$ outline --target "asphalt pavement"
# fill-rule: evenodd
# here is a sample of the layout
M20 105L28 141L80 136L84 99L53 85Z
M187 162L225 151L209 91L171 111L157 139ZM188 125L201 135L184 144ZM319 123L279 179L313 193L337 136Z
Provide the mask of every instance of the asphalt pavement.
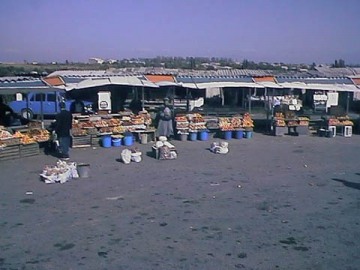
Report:
M172 141L178 151L178 160L157 160L152 156L151 143L143 145L137 143L133 146L142 151L143 161L126 165L120 162L120 153L124 146L108 148L77 148L70 151L71 161L90 164L89 178L74 179L63 184L46 184L38 177L45 165L55 165L58 158L45 154L19 159L0 162L0 269L223 269L287 269L298 270L360 269L360 136L327 138L311 136L290 136L276 137L255 133L252 139L228 140L230 151L226 156L209 152L210 142L222 140L214 137L207 141Z

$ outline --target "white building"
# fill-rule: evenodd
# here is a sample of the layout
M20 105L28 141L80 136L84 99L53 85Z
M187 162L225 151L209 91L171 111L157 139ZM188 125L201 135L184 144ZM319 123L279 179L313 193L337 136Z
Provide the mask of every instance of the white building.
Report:
M104 60L100 58L90 58L89 61L90 64L103 64L104 62Z

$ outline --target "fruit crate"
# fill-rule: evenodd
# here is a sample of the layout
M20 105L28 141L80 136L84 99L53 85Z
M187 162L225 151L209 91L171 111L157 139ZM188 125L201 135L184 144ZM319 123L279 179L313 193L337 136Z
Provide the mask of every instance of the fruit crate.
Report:
M0 139L0 144L6 144L7 146L20 145L20 138L8 138L6 139Z
M8 146L0 148L0 161L13 159L17 159L20 158L20 150L19 145L11 145L9 146Z
M20 147L20 157L25 157L32 156L40 154L40 148L38 143L37 142L35 143L25 144L21 144Z
M91 135L85 135L87 136L83 136L73 137L72 140L72 146L73 148L90 147L91 145Z
M91 145L94 146L99 146L100 144L100 137L95 135L91 135Z

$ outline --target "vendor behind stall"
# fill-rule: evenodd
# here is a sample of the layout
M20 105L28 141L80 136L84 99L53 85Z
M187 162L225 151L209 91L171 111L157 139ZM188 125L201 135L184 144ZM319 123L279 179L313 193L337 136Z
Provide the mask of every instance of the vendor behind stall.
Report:
M0 125L5 126L10 126L12 121L12 117L14 114L13 110L6 104L4 103L3 98L4 97L0 96Z
M73 120L72 114L68 111L66 109L65 103L61 101L60 106L61 111L56 115L56 121L52 123L51 127L55 132L57 136L57 138L59 142L59 152L60 158L65 159L69 159L69 150L71 143L71 138L72 118Z
M159 122L158 123L157 132L157 136L164 136L168 138L169 138L174 135L173 122L173 114L169 106L169 99L165 98L164 101L164 106L160 111L158 115Z

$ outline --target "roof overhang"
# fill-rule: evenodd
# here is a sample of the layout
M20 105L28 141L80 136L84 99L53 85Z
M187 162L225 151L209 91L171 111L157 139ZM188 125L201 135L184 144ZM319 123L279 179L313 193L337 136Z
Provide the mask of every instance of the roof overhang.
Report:
M147 87L158 88L159 86L149 81L141 79L135 76L113 76L115 77L101 78L92 78L86 79L76 84L69 84L66 88L67 91L73 90L84 89L88 88L99 87L109 85L135 86L140 87Z
M32 92L45 92L43 93L50 92L61 91L65 91L65 90L60 88L42 87L25 87L27 88L21 87L0 87L0 95L13 95L11 94L21 93L26 94Z
M261 85L256 83L250 82L208 82L204 83L182 83L182 85L183 87L199 89L214 88L223 88L227 87L238 88L263 88L265 87Z

